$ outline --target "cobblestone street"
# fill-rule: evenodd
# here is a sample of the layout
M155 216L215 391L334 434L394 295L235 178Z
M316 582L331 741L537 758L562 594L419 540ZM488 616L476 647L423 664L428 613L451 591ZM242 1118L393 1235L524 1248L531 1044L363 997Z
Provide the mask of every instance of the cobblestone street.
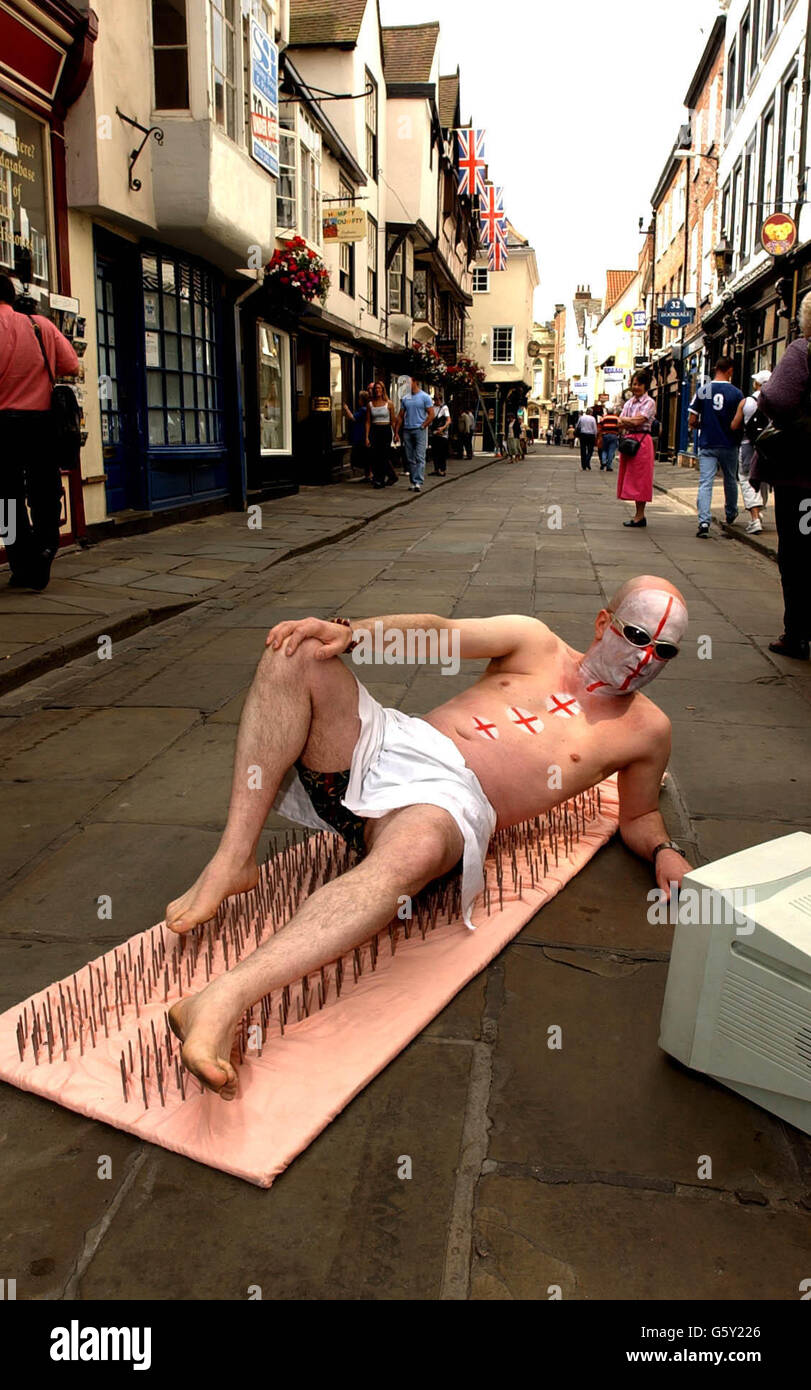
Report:
M265 1299L542 1299L558 1284L564 1299L797 1299L811 1236L811 1145L799 1132L731 1092L667 1060L656 1044L671 932L646 920L651 872L615 839L407 1049L375 1079L266 1192L6 1086L0 1089L3 1267L21 1299L245 1299L248 1285L260 1285ZM807 783L811 667L769 654L767 643L781 631L782 602L774 560L716 531L705 544L695 540L695 514L674 496L656 491L646 530L624 530L613 475L581 471L571 450L537 449L521 464L475 459L466 473L375 517L379 496L350 484L318 492L320 515L303 496L265 505L261 532L233 514L178 529L176 552L164 532L58 560L47 596L3 601L2 623L23 612L35 640L57 635L70 605L90 624L86 653L0 696L0 772L5 800L0 941L0 1010L155 922L209 859L224 821L236 723L267 629L283 616L425 612L457 617L534 613L576 648L589 645L596 611L624 579L647 571L677 583L690 607L690 628L683 652L650 693L673 721L673 755L661 805L669 830L699 863L810 825ZM471 680L470 665L453 678L427 668L386 666L365 681L378 701L422 714ZM192 606L113 641L111 660L99 660L87 593L96 574L101 617L124 611L135 588ZM560 1052L545 1045L551 1023L564 1030ZM112 920L97 919L98 895L112 897ZM412 1159L412 1180L397 1179L398 1156ZM96 1178L101 1154L112 1160L112 1181ZM699 1156L712 1156L712 1178L698 1177ZM675 470L659 464L656 482L669 487ZM698 638L712 638L712 659L700 659ZM284 822L271 815L264 840L278 836ZM279 559L291 541L306 553ZM110 606L116 586L129 597Z

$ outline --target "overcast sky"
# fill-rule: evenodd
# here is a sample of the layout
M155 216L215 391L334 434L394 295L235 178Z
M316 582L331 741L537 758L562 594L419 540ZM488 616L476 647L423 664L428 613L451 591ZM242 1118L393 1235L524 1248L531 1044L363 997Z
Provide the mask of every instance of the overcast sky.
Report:
M492 181L505 186L505 210L519 232L530 239L537 252L541 284L536 296L536 315L551 319L555 301L569 302L577 282L589 282L596 297L603 297L607 268L635 268L640 244L637 219L650 214L650 198L683 118L683 100L720 6L713 0L559 0L385 0L379 0L384 26L440 20L440 64L443 74L461 68L462 118L486 130L486 153Z

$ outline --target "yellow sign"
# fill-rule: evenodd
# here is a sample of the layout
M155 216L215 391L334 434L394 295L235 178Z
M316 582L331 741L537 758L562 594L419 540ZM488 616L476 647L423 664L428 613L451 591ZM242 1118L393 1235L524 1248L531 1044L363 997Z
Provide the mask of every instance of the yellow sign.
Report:
M761 232L761 242L764 250L773 257L787 254L795 245L797 238L797 227L793 218L788 214L780 212L767 217L763 224Z
M329 412L331 409L331 398L328 396L325 397L315 396L311 398L311 409L315 412Z
M325 241L351 242L365 240L367 233L367 221L365 212L362 208L351 206L333 208L323 214L322 221L323 237Z

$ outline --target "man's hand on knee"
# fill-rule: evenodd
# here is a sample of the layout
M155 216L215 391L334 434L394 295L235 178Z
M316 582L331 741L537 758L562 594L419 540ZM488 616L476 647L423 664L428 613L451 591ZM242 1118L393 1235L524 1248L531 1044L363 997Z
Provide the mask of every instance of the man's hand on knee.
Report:
M344 625L312 617L297 620L285 620L275 625L270 631L266 640L266 645L274 650L284 649L285 655L292 656L305 639L314 639L323 645L315 654L316 660L325 660L339 656L346 651L352 640L352 630Z

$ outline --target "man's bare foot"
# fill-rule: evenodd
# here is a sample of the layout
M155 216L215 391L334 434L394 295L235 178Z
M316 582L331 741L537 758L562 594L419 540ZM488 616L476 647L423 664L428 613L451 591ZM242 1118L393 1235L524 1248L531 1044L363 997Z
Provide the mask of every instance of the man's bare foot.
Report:
M169 1020L173 1031L183 1044L181 1054L183 1064L209 1089L217 1093L224 1100L234 1100L237 1092L237 1074L232 1057L236 1025L242 1010L229 1001L229 992L214 982L196 995L178 1001L169 1011Z
M166 924L175 933L184 934L194 927L212 918L225 898L253 888L258 880L258 868L253 860L239 867L218 859L216 855L206 867L191 888L181 897L169 904L166 913Z

